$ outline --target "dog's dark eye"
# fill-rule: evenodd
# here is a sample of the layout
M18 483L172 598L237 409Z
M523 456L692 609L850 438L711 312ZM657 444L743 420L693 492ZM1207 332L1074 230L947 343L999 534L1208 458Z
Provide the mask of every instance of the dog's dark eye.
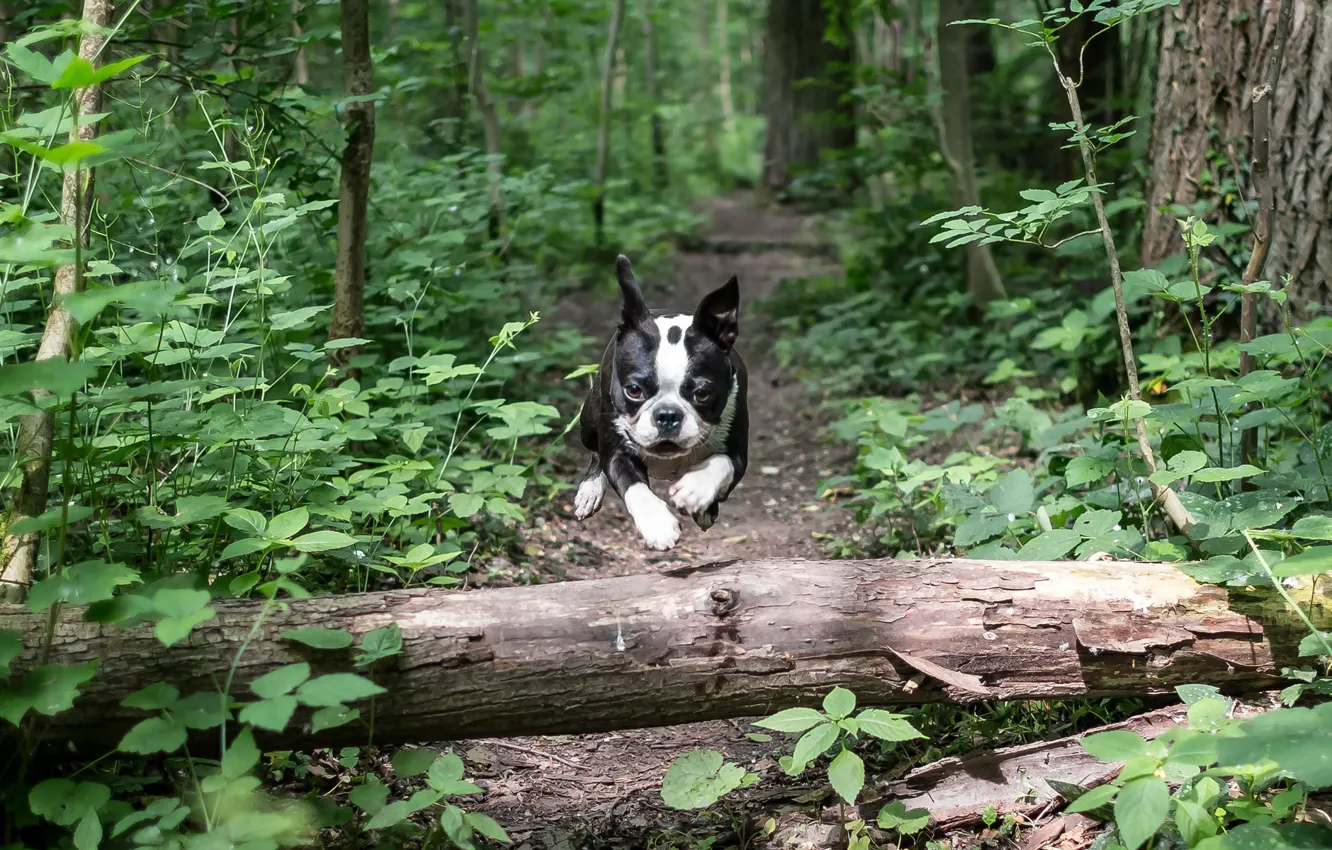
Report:
M697 404L708 404L713 398L713 391L706 389L700 389L694 392L694 399Z
M624 391L626 397L633 401L642 401L645 397L643 388L637 384L630 384L625 386Z

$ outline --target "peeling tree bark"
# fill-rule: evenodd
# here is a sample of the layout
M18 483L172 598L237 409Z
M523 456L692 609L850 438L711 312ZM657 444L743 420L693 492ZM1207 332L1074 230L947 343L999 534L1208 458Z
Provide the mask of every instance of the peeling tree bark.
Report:
M329 323L329 339L362 338L365 330L364 299L367 211L375 133L375 106L369 99L346 104L347 143L343 153L340 179L334 304ZM348 94L354 98L373 94L373 67L370 50L367 0L341 0L342 47L344 69ZM334 366L343 366L360 351L358 346L331 351L328 358ZM343 376L354 377L355 370L346 369Z
M52 393L39 388L31 395L40 412L26 415L20 420L16 454L22 465L22 479L11 500L0 557L0 583L5 601L21 602L33 577L39 534L31 533L16 536L7 533L16 521L42 514L47 506L54 431L55 408L47 403ZM81 256L72 264L61 266L56 270L51 308L39 344L35 360L68 359L75 330L74 320L59 302L62 297L82 289ZM76 169L63 176L60 213L63 222L74 230L77 255L87 243L87 229L94 183L94 170ZM80 40L79 56L96 66L106 38L102 32L109 26L112 0L84 0L83 21L98 30L86 33ZM75 91L76 117L101 112L101 86L93 85ZM73 128L70 140L90 141L96 137L96 123Z
M1148 190L1148 218L1142 239L1142 261L1149 267L1184 249L1170 204L1189 206L1199 199L1214 200L1218 190L1210 183L1198 183L1205 171L1216 173L1218 164L1236 169L1251 157L1251 92L1268 80L1272 41L1277 38L1281 0L1183 0L1179 6L1165 10L1152 132L1152 162ZM1286 273L1292 275L1291 301L1298 315L1307 315L1332 297L1332 120L1332 5L1322 0L1295 0L1279 84L1272 96L1270 167L1275 209L1269 250L1261 275L1277 284Z
M457 593L427 589L296 600L259 627L236 667L232 699L250 701L249 682L279 666L305 660L319 672L351 670L349 653L312 650L277 638L286 629L310 626L347 629L358 636L393 622L401 628L405 649L370 673L390 693L374 706L374 741L392 743L501 736L586 733L760 715L797 704L816 705L835 684L851 688L865 705L1041 698L1105 697L1170 693L1177 684L1211 683L1231 692L1250 692L1278 685L1282 666L1294 664L1304 630L1275 595L1199 585L1171 564L905 560L821 561L729 561L681 572ZM217 615L179 644L164 650L149 625L125 630L82 621L80 610L61 609L50 659L65 664L100 658L101 668L69 712L52 718L51 737L104 750L142 714L122 707L121 699L152 682L166 681L186 693L215 690L261 610L258 602L218 600ZM0 609L0 630L22 631L25 646L15 669L31 670L39 653L46 616ZM264 742L270 748L364 743L368 732L355 724L313 735L295 727ZM1307 588L1296 591L1320 629L1332 628L1332 590Z
M613 85L615 77L616 47L619 31L625 8L625 0L616 0L612 10L602 72L600 108L594 178L596 195L593 203L594 233L594 244L601 247L604 243L605 183L609 162L610 127Z

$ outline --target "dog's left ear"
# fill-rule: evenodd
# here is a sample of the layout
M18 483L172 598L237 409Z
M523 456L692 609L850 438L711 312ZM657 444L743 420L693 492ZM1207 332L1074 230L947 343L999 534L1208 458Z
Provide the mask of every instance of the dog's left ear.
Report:
M739 297L738 278L733 275L726 283L703 298L695 312L692 326L699 332L716 343L725 350L729 350L734 344L738 336L738 321Z

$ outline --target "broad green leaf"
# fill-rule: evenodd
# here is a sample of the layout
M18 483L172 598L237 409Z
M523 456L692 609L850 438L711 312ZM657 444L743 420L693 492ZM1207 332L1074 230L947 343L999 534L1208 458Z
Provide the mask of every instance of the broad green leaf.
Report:
M1276 564L1269 563L1274 574L1279 577L1285 577L1307 575L1319 575L1332 569L1332 546L1318 546L1308 548L1294 556L1285 559Z
M1017 553L1018 559L1034 561L1057 561L1080 543L1083 539L1077 531L1060 528L1056 528L1045 532L1028 541Z
M468 519L482 510L485 505L485 498L479 495L467 493L454 493L449 498L450 509L454 515L462 519Z
M821 755L838 739L839 729L834 723L824 722L805 733L797 742L792 757L795 764L802 767Z
M149 55L145 54L96 67L80 55L72 57L55 81L50 84L52 89L80 88L98 84L147 59Z
M826 720L823 714L811 708L798 707L784 710L760 721L756 721L753 725L781 732L803 732Z
M330 650L343 649L352 645L353 637L348 631L318 627L307 627L284 632L280 635L281 639L295 641L317 649L326 649Z
M136 513L136 517L143 526L159 530L183 527L191 523L212 519L220 515L226 508L226 500L223 496L185 496L177 500L174 514L166 514L157 506L142 506Z
M401 779L417 776L426 772L435 761L441 757L438 751L427 747L402 748L396 752L391 760L396 776Z
M491 840L503 843L513 843L511 839L503 828L492 818L484 813L474 812L467 812L464 817L465 822L477 833Z
M1085 537L1095 538L1113 532L1122 520L1122 515L1120 511L1110 510L1092 510L1084 513L1075 521L1074 531Z
M1178 453L1171 457L1164 469L1160 469L1149 477L1152 482L1160 486L1167 486L1175 481L1186 477L1207 466L1208 459L1205 453L1193 450L1186 450Z
M1260 764L1269 760L1280 766L1281 770L1295 780L1316 788L1332 786L1332 703L1325 703L1312 708L1284 708L1270 711L1242 721L1239 725L1240 736L1218 738L1218 757L1221 764L1227 766Z
M1030 511L1034 500L1034 487L1029 473L1023 468L1013 470L998 479L988 492L990 503L1002 514L1022 515Z
M1148 841L1165 822L1169 810L1170 798L1169 788L1163 780L1149 776L1127 782L1120 790L1114 802L1115 821L1126 850L1136 850Z
M825 713L831 717L839 720L848 716L854 711L856 704L856 698L853 692L839 686L833 689L823 700L823 708Z
M142 689L130 695L122 700L121 705L126 707L152 711L168 708L174 705L180 696L178 689L168 684L161 682L157 682Z
M248 509L240 508L228 511L224 517L224 522L231 527L249 536L260 536L265 534L268 524L264 516L258 512Z
M278 732L284 730L298 706L298 701L295 696L279 696L274 698L261 700L244 706L239 713L240 722L271 731Z
M437 785L443 785L460 780L464 775L465 767L461 759L456 753L450 752L438 756L429 766L429 781Z
M251 690L258 696L264 699L273 699L288 694L310 678L311 666L306 662L298 662L278 668L254 680L251 684Z
M98 367L94 364L82 361L69 362L59 359L50 360L0 364L0 397L14 398L23 396L37 389L46 390L67 401L70 394L83 388L86 381L96 374Z
M209 606L180 616L169 616L159 619L155 627L155 635L164 646L172 646L187 637L194 627L217 616L215 610Z
M1310 823L1284 823L1272 824L1256 822L1239 824L1225 833L1202 840L1193 850L1326 850L1332 846L1332 829L1325 825Z
M207 213L199 218L195 223L199 228L206 233L210 233L222 228L225 224L225 221L219 212L215 209L210 209Z
M1187 729L1180 728L1175 730L1166 763L1176 763L1206 768L1217 761L1217 736Z
M903 803L895 800L888 803L881 808L877 817L877 824L880 828L894 830L903 835L911 835L919 832L929 825L930 813L925 809L906 809Z
M367 666L379 660L396 655L402 651L403 643L401 631L395 622L383 627L368 632L362 639L355 662L355 666Z
M1210 467L1199 470L1192 475L1192 481L1206 483L1225 482L1260 474L1264 471L1250 464L1243 464L1235 467L1223 468Z
M1328 647L1332 645L1332 632L1313 632L1303 638L1299 646L1299 656L1306 657L1324 656L1329 655Z
M831 762L828 769L828 775L830 783L839 796L849 805L855 805L856 800L864 785L865 773L864 763L860 757L849 749L843 749Z
M57 529L64 525L72 525L83 521L94 515L94 510L86 506L75 505L64 508L58 507L49 510L39 516L33 517L23 517L12 524L9 528L10 533L15 535L37 533Z
M78 606L83 606L110 599L115 595L116 588L138 583L142 580L137 571L123 564L111 564L101 561L89 561L73 565L33 585L27 603L30 611L38 614L59 601Z
M333 673L314 678L301 685L296 694L297 698L304 704L315 707L334 706L381 694L386 692L384 688L361 676L350 673Z
M1079 813L1091 811L1098 808L1114 799L1119 790L1116 786L1106 784L1096 787L1081 795L1064 810L1068 813Z
M275 545L266 539L255 537L248 537L234 541L226 546L219 555L219 559L224 561L266 550Z
M288 540L304 529L309 521L309 514L306 508L300 507L275 516L268 524L264 533L269 538L275 540Z
M159 752L172 753L185 744L187 736L186 727L177 720L160 717L151 717L142 721L127 732L118 745L120 751L145 755Z
M856 718L862 731L881 740L895 742L924 738L925 736L916 729L905 716L897 715L881 709L867 709L860 712Z
M235 779L248 773L259 761L261 753L254 740L252 732L248 729L243 729L233 740L224 754L220 764L222 775L229 779Z
M1114 469L1113 463L1109 460L1084 455L1072 459L1065 470L1065 479L1068 486L1075 487L1101 480L1107 477Z
M273 330L287 330L299 327L308 326L313 318L328 308L326 305L317 307L306 307L284 312L275 313L270 316L269 327Z
M739 787L746 774L742 767L732 763L726 763L722 755L714 750L696 749L676 759L669 767L662 783L661 796L665 805L678 810L696 810L710 807L727 794Z
M356 542L354 538L342 532L327 530L323 530L302 535L292 540L290 544L300 552L322 552L351 546Z
M356 720L360 715L359 709L349 708L342 705L336 705L321 708L314 712L311 718L311 725L314 733L318 733L326 729L336 728Z
M1192 800L1175 799L1174 821L1186 843L1190 846L1196 845L1203 840L1216 834L1220 826L1210 811L1202 805Z
M1297 520L1290 529L1290 534L1295 537L1303 539L1332 541L1332 516L1324 515L1308 515Z
M9 676L11 663L21 654L23 648L22 637L20 633L16 631L5 630L0 632L0 678L5 678Z
M365 777L364 783L352 789L348 796L353 805L365 812L372 815L383 809L387 802L390 790L379 779L375 774L371 773Z
M1095 757L1112 762L1120 762L1146 754L1147 750L1146 742L1139 734L1126 730L1117 730L1089 735L1082 740L1081 744L1084 750Z
M416 792L409 800L400 800L389 803L377 812L366 825L366 829L382 829L390 827L402 822L412 815L438 802L439 794L433 790L428 789Z
M96 672L97 662L90 661L72 665L47 664L30 671L21 681L6 688L0 688L0 717L16 725L29 710L48 716L53 716L71 708L81 686L91 679Z
M1008 525L1009 521L1006 515L992 515L972 514L959 525L954 536L954 546L965 548L987 541L1004 532Z

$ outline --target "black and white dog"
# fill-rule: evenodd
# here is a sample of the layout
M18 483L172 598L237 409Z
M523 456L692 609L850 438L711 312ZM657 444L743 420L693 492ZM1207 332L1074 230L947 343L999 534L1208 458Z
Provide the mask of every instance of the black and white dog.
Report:
M589 393L580 416L581 443L595 455L575 496L575 517L585 519L600 509L608 482L621 498L645 543L650 549L666 550L677 544L681 528L675 512L691 516L700 529L707 530L716 521L720 502L724 502L746 472L748 444L747 373L734 345L738 335L739 288L736 276L703 298L693 314L652 314L646 304L627 257L619 255L616 265L622 298L621 321L602 358L597 381ZM669 490L670 506L650 490L649 478L676 479Z

